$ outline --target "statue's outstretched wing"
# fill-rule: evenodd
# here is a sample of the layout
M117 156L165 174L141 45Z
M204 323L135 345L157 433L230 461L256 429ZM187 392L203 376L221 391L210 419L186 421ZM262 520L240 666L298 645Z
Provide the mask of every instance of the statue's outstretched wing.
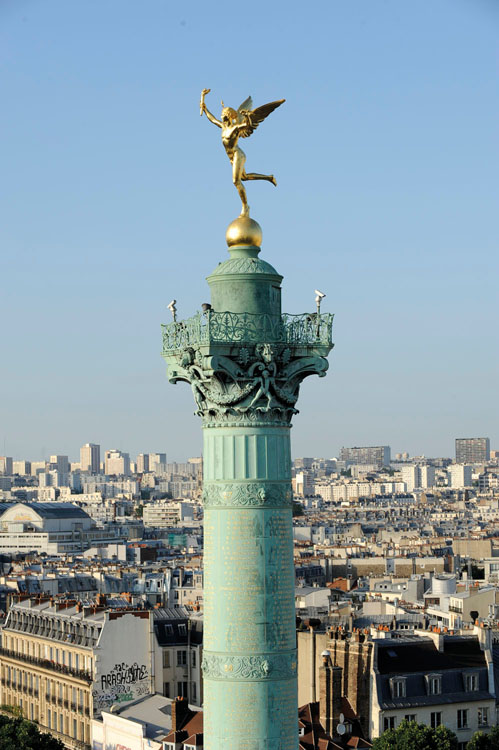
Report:
M245 110L241 104L240 113L243 119L243 123L245 120L248 126L240 131L240 136L244 138L250 136L258 126L267 117L286 100L282 99L261 106L251 111Z
M242 102L238 108L237 112L238 118L237 117L238 123L243 123L244 119L241 113L244 111L248 111L252 110L253 106L252 96L249 96L246 100Z

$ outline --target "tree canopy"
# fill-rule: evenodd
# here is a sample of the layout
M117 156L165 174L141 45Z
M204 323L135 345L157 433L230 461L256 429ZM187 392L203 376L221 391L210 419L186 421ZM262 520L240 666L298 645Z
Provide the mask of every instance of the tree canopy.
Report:
M10 718L0 713L0 750L30 750L64 750L64 746L62 742L49 734L40 732L35 724L21 718Z
M418 724L414 722L403 721L396 729L386 731L378 738L373 741L373 750L457 750L457 738L455 734L446 727L442 725L434 729L422 724ZM481 746L475 750L482 750Z
M499 726L493 726L488 734L479 731L474 734L467 746L467 750L499 750Z

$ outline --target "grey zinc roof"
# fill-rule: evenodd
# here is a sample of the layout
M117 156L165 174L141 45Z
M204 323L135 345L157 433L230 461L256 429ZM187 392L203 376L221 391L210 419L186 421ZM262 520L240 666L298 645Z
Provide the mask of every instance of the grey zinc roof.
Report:
M53 503L21 503L25 506L28 507L42 517L55 519L60 518L70 518L77 517L89 519L90 518L84 510L77 506L70 503L65 503L55 502Z
M171 728L172 724L171 709L172 700L158 694L154 694L143 697L138 700L112 710L112 713L132 721L142 724L145 729L146 737L159 742Z
M391 639L378 644L378 669L381 674L395 674L413 673L416 667L418 672L427 672L451 669L465 669L481 667L486 668L485 657L476 638L461 638L455 636L448 638L444 638L444 651L439 651L431 640L422 639L418 637L411 640L401 640Z
M408 708L420 706L482 701L489 701L495 698L488 690L488 674L485 657L476 638L444 637L444 651L439 651L432 641L419 639L401 641L391 640L378 645L378 663L379 673L376 677L377 689L380 705L384 709ZM390 679L396 676L404 676L406 696L398 698L392 697ZM441 674L441 693L429 696L425 677L430 674ZM478 675L478 690L473 691L466 690L464 675L470 672Z

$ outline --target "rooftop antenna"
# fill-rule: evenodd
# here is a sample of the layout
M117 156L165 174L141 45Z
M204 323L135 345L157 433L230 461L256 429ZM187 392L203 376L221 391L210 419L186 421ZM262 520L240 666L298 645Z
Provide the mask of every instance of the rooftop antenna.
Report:
M173 299L172 300L167 306L171 313L173 318L173 321L176 322L176 316L177 310L176 305L176 301L177 300Z
M320 315L320 308L322 299L326 296L326 294L316 289L315 292L316 295L315 300L317 307L317 314Z

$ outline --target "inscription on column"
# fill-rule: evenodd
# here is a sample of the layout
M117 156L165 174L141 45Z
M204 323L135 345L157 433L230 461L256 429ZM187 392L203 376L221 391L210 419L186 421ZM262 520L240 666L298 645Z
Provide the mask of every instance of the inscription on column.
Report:
M264 652L268 650L295 648L294 618L294 574L291 562L291 513L276 509L260 510L244 509L234 512L217 509L205 513L205 540L206 575L205 584L205 646L208 650Z

